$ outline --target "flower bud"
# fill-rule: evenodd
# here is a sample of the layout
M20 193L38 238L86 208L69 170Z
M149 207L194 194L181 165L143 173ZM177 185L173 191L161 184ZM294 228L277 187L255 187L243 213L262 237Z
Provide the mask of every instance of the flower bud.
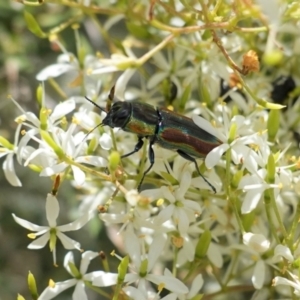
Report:
M111 173L114 173L117 169L119 165L120 161L120 155L117 151L113 151L109 156L109 169Z
M63 151L56 143L52 138L49 133L43 130L40 131L41 136L46 143L52 148L59 158L62 158L64 156L64 152Z
M38 295L36 283L34 276L30 271L27 278L27 279L29 290L31 294L32 299L36 300L37 298L38 300Z
M130 257L126 256L121 260L121 262L118 267L118 281L119 283L123 283L125 278L125 274L126 275L129 262L129 258Z
M280 111L278 110L271 110L269 114L269 116L267 124L268 132L268 136L270 141L274 141L276 137L277 132L278 132L280 121Z
M283 58L283 53L281 51L277 50L273 50L269 52L268 52L263 55L263 60L266 65L270 66L274 66L278 65L282 62Z
M270 183L274 183L275 181L275 160L273 154L271 153L268 158L267 171L267 181Z
M205 257L208 250L209 246L211 242L211 233L209 230L205 230L202 234L198 241L197 246L196 244L195 258L202 259Z

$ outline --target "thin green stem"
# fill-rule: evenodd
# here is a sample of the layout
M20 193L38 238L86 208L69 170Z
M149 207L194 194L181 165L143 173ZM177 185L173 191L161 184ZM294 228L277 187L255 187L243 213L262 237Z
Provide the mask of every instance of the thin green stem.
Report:
M268 189L264 192L264 196L265 208L268 222L268 226L269 226L273 236L279 244L281 243L279 237L278 237L276 229L272 220L271 211L272 209L271 198L270 194L274 192L273 189Z
M114 295L112 300L117 300L121 299L119 297L120 292L122 288L122 287L121 283L118 282L115 288Z
M236 196L232 193L231 188L231 172L230 168L231 164L231 153L230 148L226 153L226 169L225 186L226 194L227 198L231 204L231 206L235 215L237 221L241 232L242 234L246 232L245 231L240 215L238 208L238 200Z
M103 179L107 181L112 181L110 175L106 175L106 174L95 170L85 166L81 164L76 162L73 160L69 158L65 157L64 161L68 164L71 165L75 166L86 172L95 176L99 178Z
M177 269L176 265L178 256L179 249L178 248L174 246L174 258L172 263L173 263L172 269L172 273L175 278L176 278L177 274Z
M100 295L101 295L108 299L111 299L111 295L110 294L105 292L101 289L97 287L92 285L89 281L84 281L85 286L86 286L92 290L96 292Z
M218 292L212 293L208 295L204 295L202 299L201 297L201 300L212 300L217 298L217 296L226 297L226 294L236 294L244 292L251 291L253 292L256 289L252 286L254 285L240 285L236 286L230 286L225 289L227 290L219 290ZM228 295L227 297L230 299L230 298Z
M254 99L256 103L263 107L271 109L281 109L285 107L285 105L282 105L274 103L267 102L267 101L260 98L255 95L245 82L239 73L240 72L236 72L236 68L233 68L237 76L239 81L248 94Z
M270 189L269 191L270 201L271 199L271 204L273 207L274 212L276 217L279 224L280 230L284 237L285 240L287 237L287 232L281 218L277 205L275 199L274 192L275 191Z
M217 0L217 2L214 7L212 11L212 15L217 15L217 13L223 2L223 0Z
M296 212L293 218L293 221L287 237L286 240L286 242L290 249L293 251L293 239L294 239L296 235L296 231L298 227L300 216L300 202L298 201ZM295 249L297 249L300 242L300 238L298 238L298 239L295 243Z
M184 278L183 281L184 282L188 281L189 277L196 271L194 270L198 270L200 269L200 265L201 265L199 262L198 260L198 262L194 260L195 261L191 263L189 267L188 272Z
M226 286L228 286L228 283L232 280L232 276L235 268L239 261L239 255L240 251L236 250L232 250L233 255L231 255L231 259L232 258L229 265L226 269L226 272L223 278L224 284Z
M231 153L230 148L226 153L226 170L225 185L226 193L227 197L229 197L231 193L231 173L230 169L231 163Z
M49 78L48 81L50 84L61 98L65 100L68 98L66 94L56 81L57 80L52 79L54 78Z
M80 19L83 15L83 13L81 12L68 19L66 22L62 23L58 26L57 26L48 33L51 35L56 35L63 31L63 30L67 28L76 22L80 21Z
M112 15L116 15L124 13L122 10L120 10L113 8L106 8L102 6L100 7L96 5L91 5L87 6L82 3L84 2L78 2L66 0L48 0L44 2L57 4L69 7L81 9L79 10L82 11L82 12L90 14L91 13L97 14Z
M135 63L137 68L138 67L141 66L155 54L165 47L175 36L176 35L172 34L168 36L157 45L144 55L138 59L137 59Z

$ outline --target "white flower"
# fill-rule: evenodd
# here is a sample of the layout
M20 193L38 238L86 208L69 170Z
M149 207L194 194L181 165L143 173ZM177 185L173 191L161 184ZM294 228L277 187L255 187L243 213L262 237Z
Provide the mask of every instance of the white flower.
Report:
M177 293L187 293L188 291L187 287L178 279L165 274L163 275L155 274L150 273L154 266L158 258L161 254L165 246L166 242L166 238L162 235L157 235L153 240L149 247L148 253L143 253L145 252L140 250L145 248L141 243L140 239L134 234L133 230L129 231L129 229L124 235L125 248L131 259L132 263L131 269L133 269L133 273L126 274L124 282L128 284L137 283L137 289L138 293L142 293L146 298L148 289L149 282L151 282L158 286ZM92 285L99 285L99 280L96 277ZM137 299L133 293L132 298Z
M57 45L61 47L64 53L58 56L57 61L58 62L46 67L42 70L36 75L36 79L40 81L45 81L49 79L58 77L64 74L69 73L68 75L74 76L73 80L72 85L78 84L78 82L82 82L84 84L87 96L92 95L90 96L98 95L102 85L100 80L90 75L92 69L97 68L102 65L97 57L92 55L88 55L84 56L83 67L81 62L79 62L76 56L72 53L68 52L64 49L63 45L56 41Z
M289 262L293 262L294 260L294 256L292 254L290 249L286 246L280 244L276 245L276 246L274 250L273 260L274 262L282 260L282 258L286 259Z
M128 56L123 55L119 54L113 54L110 59L100 59L99 61L101 65L97 69L97 67L93 69L92 74L103 74L126 70L123 73L116 82L115 87L115 96L120 100L124 99L124 94L126 86L130 79L136 71L136 69L130 66L135 64L136 58L134 54L130 48L126 46L123 47L125 51Z
M244 256L248 257L244 259L244 263L251 267L252 264L253 270L252 277L251 279L253 284L256 289L261 289L265 281L266 273L266 264L267 262L262 259L261 256L264 253L269 249L270 245L270 241L265 238L262 234L255 234L248 232L243 235L243 239L244 245L233 245L232 248L241 250ZM247 254L252 255L250 260ZM254 265L253 263L254 260Z
M54 64L48 66L42 70L36 75L36 79L39 81L45 81L49 79L50 78L55 78L61 75L70 71L79 70L79 63L76 58L76 56L71 53L65 53L58 56L58 63Z
M163 202L167 205L163 208L162 208L158 215L154 220L154 223L157 227L167 221L172 220L180 234L182 236L186 234L188 229L191 222L195 221L195 215L199 215L201 212L201 208L199 204L195 201L185 199L184 195L185 195L191 184L191 174L189 171L185 171L180 178L180 185L171 189L165 186L164 186L159 189L147 190L142 192L142 194L153 198L158 199L162 198L168 200Z
M72 123L66 132L59 128L54 132L52 134L53 139L56 143L58 148L60 148L65 156L77 163L84 163L99 167L103 167L107 166L107 161L103 158L98 156L82 155L86 146L87 145L83 142L84 132L75 133L76 124ZM85 173L78 167L61 160L62 159L53 148L48 145L44 140L40 140L31 135L30 130L28 133L36 141L40 143L40 147L31 153L24 164L25 166L38 157L42 164L43 168L40 174L42 176L51 176L63 172L66 168L70 166L73 172L75 183L80 186L85 182Z
M16 104L23 113L22 115L17 118L18 122L27 127L30 128L24 135L20 141L18 148L16 150L18 161L21 162L22 158L27 158L24 164L26 167L29 163L37 165L42 170L40 174L42 176L51 176L64 171L69 165L59 157L52 147L46 141L42 140L36 136L44 130L52 134L52 137L58 148L62 150L67 157L72 159L77 163L85 163L99 167L104 167L108 164L105 159L98 156L82 155L87 146L85 142L83 142L85 136L83 132L76 132L78 124L72 123L66 132L59 127L63 117L71 112L75 109L75 99L69 99L59 104L51 111L45 108L45 103L43 103L43 107L40 113L44 116L42 121L35 115L31 112L25 112L16 102ZM78 185L82 185L85 180L85 174L78 166L71 165L75 181ZM31 150L28 154L28 144L31 139L38 143L39 147L35 150ZM102 144L106 144L108 148L108 140L104 137L102 140Z
M223 143L219 146L213 149L205 158L205 163L208 168L213 168L220 160L223 154L230 148L232 161L236 164L243 164L246 169L251 173L256 172L258 164L261 160L257 153L249 146L253 144L263 146L261 147L266 147L266 143L262 141L258 134L254 133L250 126L251 120L239 115L233 117L230 122L224 108L223 111L223 120L224 124L222 128L217 129L213 128L209 122L201 117L193 115L192 119L196 125L220 139ZM229 145L228 141L231 127L235 128L235 136L233 140ZM259 149L265 153L270 153L269 149Z
M72 252L68 252L65 257L64 262L64 267L73 278L62 282L58 282L53 286L48 286L42 293L38 299L41 300L49 300L55 297L62 292L70 287L75 286L75 288L72 297L73 300L88 300L85 290L85 282L87 281L92 282L96 277L101 278L102 282L102 286L109 286L117 284L117 278L118 274L111 273L107 273L103 271L96 271L86 274L90 261L96 257L100 254L98 252L87 251L82 254L82 258L79 270L75 266L73 254Z
M151 213L153 209L150 202L148 198L142 197L138 194L136 190L131 190L125 195L125 199L130 202L115 202L110 205L108 213L100 213L99 216L106 224L108 227L113 228L115 224L120 224L121 227L118 230L118 234L122 233L123 235L127 235L127 231L128 232L139 235L141 234L144 235L149 234L149 232L153 233L153 229L155 226L151 221ZM135 204L135 207L130 206Z
M184 300L193 299L194 296L196 300L196 297L200 290L203 286L204 281L202 275L203 274L199 274L193 279L189 292L186 294L180 294L170 293L169 295L161 299L170 300L176 300L177 298L180 300ZM173 275L167 270L171 277Z
M18 147L18 140L20 132L21 126L23 125L19 124L16 130L15 134L14 143L13 145L9 143L6 139L0 136L0 158L6 156L6 159L4 160L2 168L3 168L4 174L8 182L13 186L22 186L22 184L15 172L13 159L15 154L17 153Z
M40 249L44 247L49 240L50 250L53 254L54 265L56 265L56 241L58 237L63 245L65 249L75 249L80 250L80 243L66 236L63 232L78 230L84 226L93 216L93 212L89 212L83 215L76 220L68 224L64 225L57 225L56 220L59 214L59 203L55 196L48 193L46 201L46 215L48 222L48 226L40 226L18 217L13 214L14 220L20 225L36 233L29 234L29 238L34 238L41 236L27 246L30 249Z
M239 188L246 192L246 194L240 211L244 214L248 213L254 210L257 206L264 193L268 189L272 189L276 200L278 196L283 187L285 186L289 187L291 184L291 175L290 171L283 168L277 167L275 174L275 180L274 184L267 183L265 179L267 175L267 169L262 169L258 170L255 174L249 175L244 176L241 180L239 184Z
M299 277L288 271L287 271L290 276L292 279L292 280L279 276L277 276L273 279L272 284L273 286L284 285L291 287L294 289L294 293L296 296L300 296L300 282Z
M153 74L147 83L147 88L150 90L156 87L165 79L169 80L175 84L178 90L178 95L181 95L183 87L189 85L192 81L196 79L198 74L195 71L195 67L188 66L189 62L189 53L184 49L180 47L176 47L173 51L168 51L168 59L165 58L162 52L158 52L153 56L154 64L161 70ZM181 82L184 81L184 83Z

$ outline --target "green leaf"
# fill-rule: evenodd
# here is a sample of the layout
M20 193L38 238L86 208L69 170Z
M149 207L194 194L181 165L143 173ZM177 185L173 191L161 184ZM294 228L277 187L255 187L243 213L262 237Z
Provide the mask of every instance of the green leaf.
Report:
M43 32L38 23L32 14L28 13L29 12L24 11L24 17L28 28L32 33L41 38L47 38L48 36L47 34Z
M135 24L131 22L126 22L126 26L129 32L135 37L139 39L147 39L151 37L150 33L149 32L148 27L142 24Z

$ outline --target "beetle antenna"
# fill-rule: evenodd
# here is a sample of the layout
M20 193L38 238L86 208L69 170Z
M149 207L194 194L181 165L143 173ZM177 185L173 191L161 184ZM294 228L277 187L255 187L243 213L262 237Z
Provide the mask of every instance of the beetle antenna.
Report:
M105 109L101 107L96 103L90 99L86 96L85 95L85 99L91 103L102 111L106 113L107 113ZM83 140L84 141L85 141L89 134L95 130L97 128L104 125L105 124L101 123L97 125L88 132L85 136Z
M97 125L93 128L87 133L82 141L82 142L86 140L89 134L93 132L93 131L99 127L104 126L104 125L105 124L101 123Z
M106 113L107 113L105 109L101 107L96 103L90 99L86 96L85 97L86 101L87 100L102 111ZM100 126L99 124L98 126Z

